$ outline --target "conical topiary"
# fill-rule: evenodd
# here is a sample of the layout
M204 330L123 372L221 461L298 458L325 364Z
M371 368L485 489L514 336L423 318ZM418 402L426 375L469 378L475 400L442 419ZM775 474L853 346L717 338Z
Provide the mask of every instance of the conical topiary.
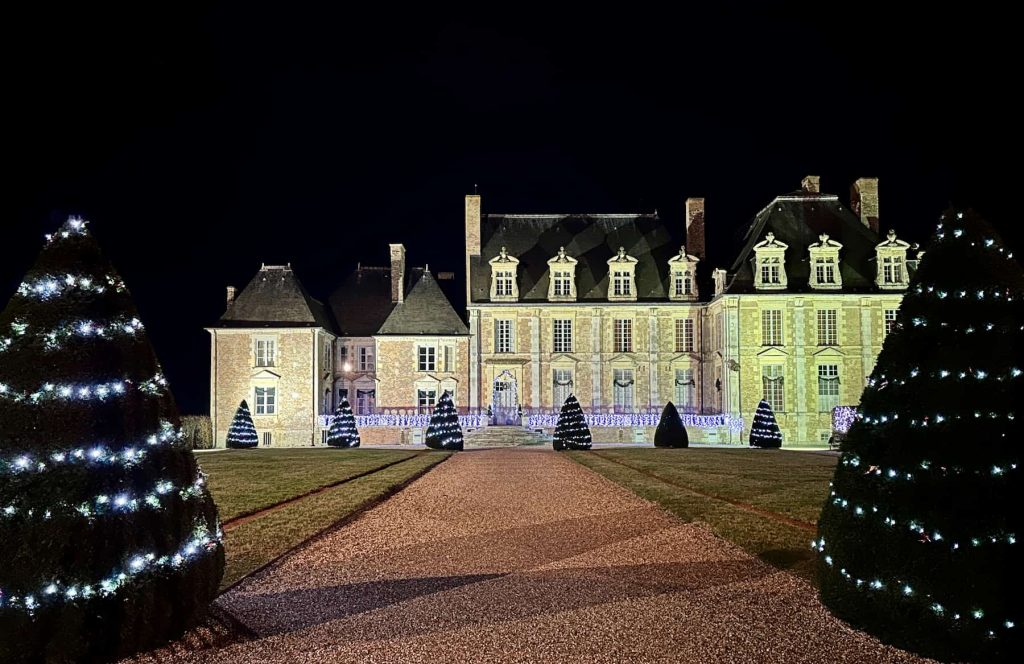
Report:
M782 444L782 435L770 404L765 400L761 400L754 415L749 438L749 445L753 447L766 448L779 448Z
M463 434L456 409L448 391L445 391L437 402L426 433L426 445L431 448L458 451L463 450L464 444Z
M195 460L182 437L175 403L128 291L81 220L71 218L48 241L0 317L0 539L3 549L0 565L0 661L104 661L128 655L176 637L196 621L217 593L224 562L217 512Z
M676 408L670 400L664 409L655 432L654 443L655 447L682 448L688 447L688 435Z
M355 425L355 417L347 399L343 399L336 409L331 419L327 439L327 444L332 447L345 448L355 448L360 446L360 438Z
M249 408L246 401L242 400L229 427L226 438L226 447L236 449L255 448L258 444L258 438L257 431L253 422Z
M574 394L570 394L562 406L556 425L553 441L553 448L559 451L567 449L572 450L589 450L592 445L591 433L579 403Z
M861 416L849 431L819 523L817 549L822 600L836 615L897 645L943 660L1020 661L1022 619L1019 592L1023 580L1018 539L1022 533L1021 422L1024 417L1024 272L987 222L970 211L946 213L903 299L894 329L887 337L861 400Z

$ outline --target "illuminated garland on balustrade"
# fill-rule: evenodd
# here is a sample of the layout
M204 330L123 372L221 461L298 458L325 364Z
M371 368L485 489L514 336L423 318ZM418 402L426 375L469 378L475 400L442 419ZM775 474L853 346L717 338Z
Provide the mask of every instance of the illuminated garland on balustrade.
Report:
M142 460L146 454L146 448L165 443L182 440L185 436L180 430L176 430L170 422L162 420L159 433L148 436L144 441L137 442L116 450L108 446L102 445L82 446L60 450L51 453L48 458L49 462L38 460L27 454L21 454L9 459L0 459L0 473L41 472L65 464L91 463L113 465L118 464L128 467Z
M919 536L919 542L924 543L946 542L945 538L936 528L926 527L918 520L911 520L903 524L890 516L882 516L882 521L884 525L894 528L904 524L910 531ZM1004 542L1011 545L1016 544L1016 537L1015 533L999 532L972 537L968 540L974 548L983 544L998 544ZM830 494L832 498L832 503L840 508L850 510L859 518L869 514L868 510L858 505L851 505L848 500L841 497L833 490ZM961 549L960 542L952 542L948 546L952 552ZM874 516L881 516L877 506L871 506L870 514Z
M142 323L135 317L123 317L114 319L105 325L98 324L90 320L81 320L65 323L55 328L33 335L42 339L44 350L60 350L62 342L78 337L83 338L95 338L113 340L122 335L133 336L144 328ZM17 320L11 323L12 333L15 337L24 337L28 332L29 325L22 321ZM7 350L13 345L14 338L8 337L0 337L0 352Z
M947 606L935 601L931 593L924 593L916 590L905 581L898 579L885 580L876 578L869 581L854 576L844 567L840 567L839 574L847 581L853 584L859 589L865 589L870 592L887 592L904 601L910 601L910 598L923 598L929 608L936 616L955 621L963 620L966 616L974 620L982 620L986 617L984 610L980 607L952 610ZM811 548L820 554L824 554L823 559L827 566L836 567L836 562L831 555L825 554L825 539L811 541ZM988 623L990 627L987 632L989 638L995 638L997 633L993 627L1009 630L1016 627L1015 621L1008 619Z
M855 406L839 406L833 409L833 429L840 434L844 434L848 433L854 422L858 419L859 415Z
M623 413L619 414L584 414L585 422L591 427L656 427L660 421L660 414L648 413ZM679 414L684 426L691 428L713 429L726 426L733 431L743 431L743 418L726 415L709 415ZM529 427L553 427L557 425L558 414L528 415Z
M182 544L174 554L157 557L154 552L139 552L127 558L127 562L122 568L113 570L110 574L97 581L70 583L59 579L53 580L40 588L37 592L23 595L8 594L0 588L0 608L22 609L31 614L43 606L89 599L95 596L107 597L113 595L129 583L147 572L155 572L162 569L176 569L205 552L212 552L222 543L223 533L218 523L215 532L211 534L205 523L197 522L194 526L191 539Z
M18 507L12 504L0 508L0 518L11 518L18 516L48 520L56 513L75 515L90 519L100 516L135 512L144 506L159 510L164 507L161 498L171 493L176 488L172 482L165 480L160 480L141 498L125 491L115 495L100 494L91 500L75 505L61 501L47 508L33 507ZM205 477L201 472L192 485L181 489L178 494L183 501L200 496L206 482Z
M38 403L45 400L75 400L96 399L103 401L114 396L123 395L134 383L128 378L95 384L59 384L47 383L30 393L13 391L6 383L0 383L0 397L6 398L16 402L28 400L33 403ZM137 390L143 394L160 395L168 383L162 373L157 373L154 377L138 383Z

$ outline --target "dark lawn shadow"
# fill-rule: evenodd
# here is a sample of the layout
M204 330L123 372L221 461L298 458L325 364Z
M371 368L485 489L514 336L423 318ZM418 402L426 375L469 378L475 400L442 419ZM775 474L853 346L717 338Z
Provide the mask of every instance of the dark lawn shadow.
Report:
M790 569L811 560L813 556L810 552L803 549L774 549L758 552L757 557L763 561L773 566L783 570Z

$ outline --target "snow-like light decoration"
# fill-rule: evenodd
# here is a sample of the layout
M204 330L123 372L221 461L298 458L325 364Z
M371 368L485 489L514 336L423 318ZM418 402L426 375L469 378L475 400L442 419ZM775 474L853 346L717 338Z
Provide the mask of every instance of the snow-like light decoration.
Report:
M90 519L112 514L121 514L135 512L143 508L160 509L164 507L162 498L173 492L175 487L170 481L160 480L150 489L137 494L129 492L122 492L114 494L100 494L89 500L76 504L60 501L44 507L38 506L23 506L15 504L6 505L0 508L0 518L9 518L18 517L43 520L48 520L55 514L78 516ZM183 500L189 500L200 496L206 483L205 476L200 473L191 485L180 490L176 494Z
M101 578L86 581L78 580L54 579L41 586L38 591L21 594L9 593L0 587L0 608L18 609L33 613L41 608L89 599L95 596L112 596L145 574L155 574L162 571L178 569L183 565L217 549L222 544L223 532L218 524L212 533L203 522L196 522L190 538L171 553L159 556L153 551L139 552L126 556L124 565Z
M85 464L132 466L146 457L147 449L160 445L183 440L184 436L180 430L176 430L169 421L162 421L159 432L148 436L144 439L117 448L101 443L85 444L52 452L46 458L36 458L28 454L20 454L7 458L0 458L0 473L42 472L55 467Z
M356 425L358 429L385 427L410 428L422 428L429 425L430 416L425 414L407 414L381 413L377 414L355 416ZM597 414L583 414L589 427L656 427L660 420L660 413L631 413ZM708 415L680 413L681 420L688 429L695 428L710 430L726 428L734 432L741 432L744 427L744 418L726 414ZM534 413L524 416L524 425L533 428L552 428L557 425L558 413ZM482 414L459 415L460 425L465 428L479 428L487 425L489 418ZM326 429L330 426L330 415L322 415L318 417L319 426Z
M832 423L832 427L835 432L842 434L848 433L852 425L859 418L856 406L839 406L833 409Z
M16 291L16 295L47 300L74 292L101 294L111 289L118 293L125 292L126 288L122 280L112 275L106 275L98 278L87 275L68 274L41 277L21 283Z
M847 581L857 588L872 592L886 592L904 601L914 601L926 606L936 615L956 624L969 618L979 622L987 615L983 609L975 607L951 610L950 605L937 601L933 594L913 587L907 580L897 579L884 580L875 578L869 582L851 572L845 567L840 567L839 574ZM826 549L825 541L822 539L811 541L811 549L823 555L823 559L828 566L833 567L839 566L832 553L825 553ZM1003 630L1015 629L1016 623L1011 619L1003 619L989 622L987 635L991 638L998 636L996 629Z
M168 384L162 373L157 373L154 377L137 383L125 378L90 384L82 383L64 384L46 383L31 392L15 392L8 384L0 383L0 396L17 402L24 401L35 403L54 401L96 400L101 401L122 396L133 387L142 393L152 395L161 395Z

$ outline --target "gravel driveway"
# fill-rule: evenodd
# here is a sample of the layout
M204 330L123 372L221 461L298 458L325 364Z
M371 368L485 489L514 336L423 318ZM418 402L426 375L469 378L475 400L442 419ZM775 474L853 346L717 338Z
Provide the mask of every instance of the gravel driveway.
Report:
M415 661L419 662L648 661L703 662L898 662L921 661L850 629L829 616L808 584L762 563L698 525L687 524L552 451L520 449L462 451L355 522L319 540L220 597L218 604L260 635L259 639L187 656L191 661L254 662Z

